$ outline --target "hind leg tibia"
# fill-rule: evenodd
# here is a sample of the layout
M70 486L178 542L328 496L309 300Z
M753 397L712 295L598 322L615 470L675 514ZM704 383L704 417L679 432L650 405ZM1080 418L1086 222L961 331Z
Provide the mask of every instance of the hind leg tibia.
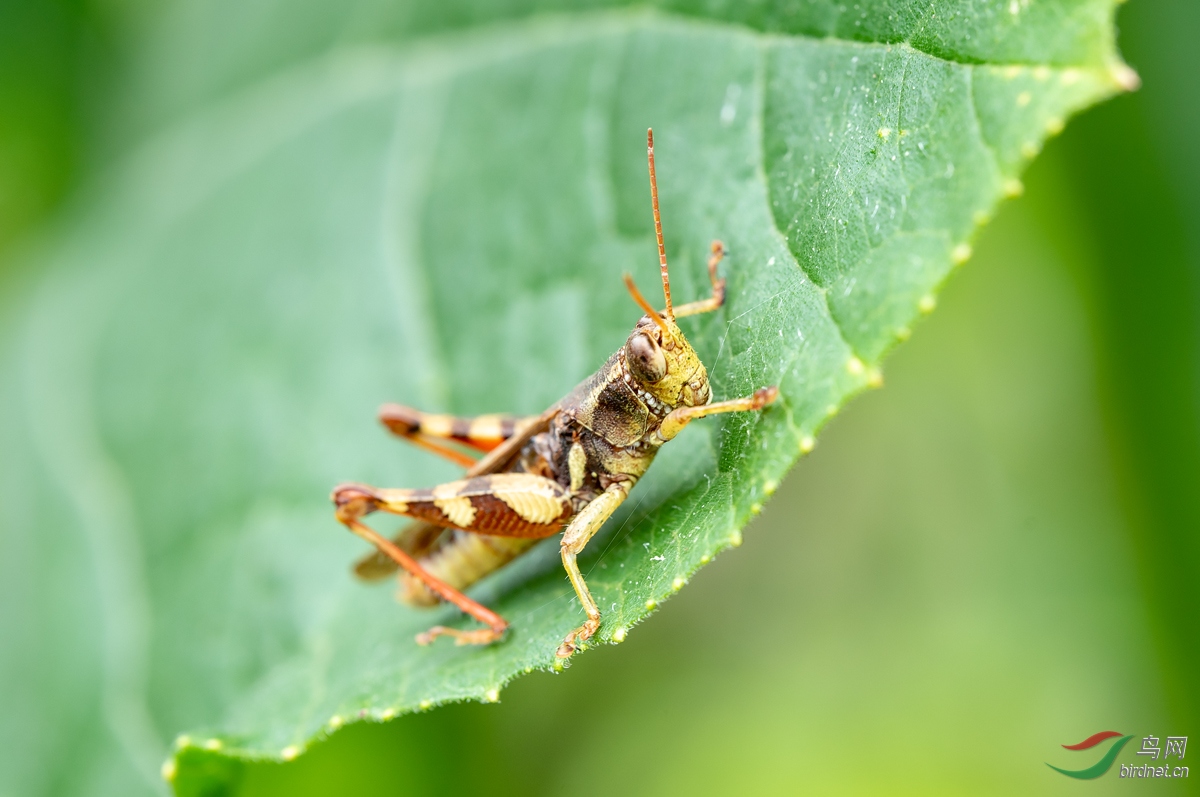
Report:
M394 561L399 566L419 580L431 592L488 627L467 632L454 632L460 644L488 644L502 638L508 626L503 618L427 572L415 559L392 542L361 522L360 518L369 511L367 502L358 497L339 504L336 513L337 519L358 536L375 546ZM417 642L427 644L435 637L450 630L440 626L417 637Z

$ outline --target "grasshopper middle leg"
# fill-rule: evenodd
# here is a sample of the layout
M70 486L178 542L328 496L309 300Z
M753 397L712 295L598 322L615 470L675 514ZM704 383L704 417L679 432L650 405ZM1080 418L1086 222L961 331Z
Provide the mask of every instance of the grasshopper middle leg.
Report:
M632 481L617 481L576 515L564 533L561 544L561 552L564 566L588 618L583 625L568 634L556 652L556 658L568 659L577 649L579 643L586 642L600 627L601 615L578 567L577 556L615 510L626 498L632 486Z

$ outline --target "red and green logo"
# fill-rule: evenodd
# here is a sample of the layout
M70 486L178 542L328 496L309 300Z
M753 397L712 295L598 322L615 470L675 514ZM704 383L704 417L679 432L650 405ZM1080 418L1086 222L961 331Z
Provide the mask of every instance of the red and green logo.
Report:
M1091 736L1079 743L1070 745L1061 745L1066 749L1074 751L1091 750L1109 739L1118 738L1094 765L1083 769L1075 770L1065 769L1046 763L1053 769L1069 777L1079 779L1091 779L1098 778L1109 770L1121 750L1133 736L1129 735L1123 735L1114 731L1102 731Z

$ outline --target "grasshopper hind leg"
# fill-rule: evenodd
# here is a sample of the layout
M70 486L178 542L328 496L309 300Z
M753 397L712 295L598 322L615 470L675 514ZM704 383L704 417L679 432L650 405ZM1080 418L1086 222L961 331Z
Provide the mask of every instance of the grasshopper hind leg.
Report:
M457 644L489 644L502 639L508 627L507 620L429 573L407 552L388 539L361 522L360 518L372 510L370 501L356 495L351 495L337 504L336 517L351 531L376 547L407 572L417 579L432 593L488 627L463 632L439 625L417 636L416 641L421 645L430 644L437 636L446 635L454 637Z
M496 414L466 418L425 412L397 404L384 404L379 411L379 419L389 431L415 445L467 468L476 464L476 459L445 444L449 441L481 453L489 452L536 421L538 417L520 417Z
M493 629L489 628L466 630L461 630L439 625L415 636L417 643L423 646L430 645L438 636L448 636L454 639L456 645L487 645L499 640L503 636L503 631L497 632Z
M400 566L426 590L489 627L466 632L439 626L417 637L423 645L442 635L454 637L458 644L487 644L501 638L509 625L502 617L466 596L451 583L468 584L539 539L557 533L575 512L569 491L556 482L534 474L508 472L483 475L422 490L374 488L368 485L349 483L336 487L332 495L337 519ZM431 573L414 554L370 528L360 519L376 510L402 515L451 529L456 537L470 533L477 538L470 544L464 542L430 551L424 560L440 574ZM490 543L479 535L511 538L511 542L497 541ZM490 551L492 555L480 557L480 548Z

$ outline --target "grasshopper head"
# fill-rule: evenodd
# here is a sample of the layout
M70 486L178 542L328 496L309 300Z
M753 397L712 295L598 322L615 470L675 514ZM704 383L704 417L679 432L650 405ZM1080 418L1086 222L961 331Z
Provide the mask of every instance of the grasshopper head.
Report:
M624 348L625 361L629 372L640 388L671 409L680 406L707 405L711 397L707 371L694 350L672 319L661 325L656 321L666 321L644 315L628 338Z
M627 286L635 299L648 313L639 320L623 349L625 363L629 373L640 389L671 409L680 406L694 406L707 404L712 398L706 369L675 321L674 317L660 314L651 308L626 274Z

